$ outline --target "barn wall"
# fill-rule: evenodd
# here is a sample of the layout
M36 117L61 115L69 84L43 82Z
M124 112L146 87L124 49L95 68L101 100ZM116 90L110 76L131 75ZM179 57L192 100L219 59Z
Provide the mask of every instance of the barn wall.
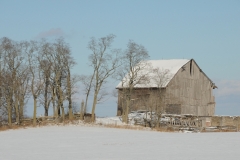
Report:
M159 91L160 90L154 89L149 88L147 89L135 89L132 91L131 98L131 102L129 107L129 111L145 110L152 111L156 112L156 106L160 106L164 107L165 103L164 104L164 100L162 97L162 101L158 99ZM126 105L126 101L125 97L127 92L121 89L118 89L118 103L117 116L119 116L123 114L123 107L127 106ZM165 89L161 89L160 93L161 93L163 97L165 95ZM162 108L160 107L158 107L158 111L159 113L159 108ZM177 111L180 113L182 113L178 111L180 110ZM171 112L171 110L168 111ZM171 107L173 107L172 105Z
M212 94L212 86L211 82L204 74L194 61L192 60L182 67L170 82L167 87L166 90L166 107L171 104L181 104L181 114L192 114L202 116L210 116L214 115L215 109L215 100L213 95Z
M212 93L212 83L205 75L197 65L194 60L192 60L182 67L169 83L166 88L162 91L163 103L164 109L166 114L191 114L201 116L213 116L215 112L215 99ZM158 91L155 89L148 88L150 89L135 89L131 97L132 100L130 106L130 110L155 110L156 105L152 103L152 100L157 97ZM118 110L117 115L122 115L122 106L125 106L123 97L122 92L123 92L120 88L118 91Z

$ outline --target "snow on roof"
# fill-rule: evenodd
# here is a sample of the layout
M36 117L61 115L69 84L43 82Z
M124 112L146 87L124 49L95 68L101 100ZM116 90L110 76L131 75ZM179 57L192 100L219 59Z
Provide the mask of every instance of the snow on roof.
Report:
M150 60L148 61L152 66L154 68L166 69L170 71L170 73L174 74L175 75L179 69L183 66L188 62L191 60L185 59L171 59L169 60Z
M150 64L151 68L154 69L158 69L162 71L162 72L167 71L168 73L168 78L164 77L162 78L165 78L164 84L161 85L161 87L166 87L167 85L178 71L180 68L190 61L189 59L172 59L168 60L153 60L143 61L145 62L149 64ZM154 87L158 87L158 86L153 79L154 78L150 78L149 82L147 83L141 84L137 84L133 87L138 88L145 88ZM129 81L127 77L129 77L127 74L123 80L115 87L118 88L127 87L127 85L123 85L124 81ZM145 71L141 71L138 75L142 75L149 71L149 68L147 72L147 68ZM155 73L149 73L148 75L149 77L153 77Z

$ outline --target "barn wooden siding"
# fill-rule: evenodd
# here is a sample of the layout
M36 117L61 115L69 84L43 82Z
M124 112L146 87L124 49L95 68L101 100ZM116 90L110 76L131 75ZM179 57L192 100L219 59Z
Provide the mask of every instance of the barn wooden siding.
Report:
M194 60L191 60L185 65L181 68L169 83L166 89L165 101L166 107L176 105L177 110L181 109L181 114L191 114L201 116L210 116L214 115L215 109L215 99L212 92L214 85L211 81L202 71L198 66Z
M145 110L152 111L156 111L156 106L165 106L164 102L164 98L161 103L160 105L158 100L158 90L155 88L137 88L135 89L134 89L132 94L131 95L130 111ZM118 116L122 115L122 106L126 105L126 99L124 99L124 94L127 94L122 90L124 89L118 89L118 107L117 114ZM165 89L164 87L161 91L163 97L165 94ZM156 104L157 102L158 104Z
M186 64L177 72L169 83L166 88L161 89L162 102L161 107L163 107L165 113L170 114L192 114L198 116L213 116L215 112L215 99L212 92L214 85L210 79L206 76L198 66L194 60L191 60ZM158 97L158 90L153 88L136 88L131 96L132 100L130 106L130 110L150 110L155 111L157 105L153 103L154 99ZM123 102L125 102L123 94L124 93L122 89L118 89L118 109L117 114L119 117L122 113L122 105L127 105Z

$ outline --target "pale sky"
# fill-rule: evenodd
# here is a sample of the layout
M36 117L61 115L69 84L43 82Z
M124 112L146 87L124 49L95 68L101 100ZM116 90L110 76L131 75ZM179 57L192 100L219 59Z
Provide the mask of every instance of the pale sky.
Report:
M13 40L19 41L24 40L39 40L42 38L52 40L62 36L71 47L72 53L78 64L72 72L82 74L89 74L91 70L88 65L88 55L92 53L87 49L87 44L91 37L99 38L111 34L117 35L114 44L115 48L125 49L127 44L130 39L144 46L148 51L151 59L155 60L160 59L194 59L211 80L215 82L218 87L214 92L216 99L216 114L221 115L240 115L240 15L240 0L203 0L199 1L195 0L170 0L166 1L156 0L53 0L0 0L0 37L7 37ZM117 106L114 98L110 98L103 103L97 106L97 115L102 116L115 116ZM113 90L118 83L111 81L111 85L108 86L109 90ZM80 94L76 102L80 102L84 97ZM31 104L29 104L28 111L31 116ZM37 114L44 113L40 109Z

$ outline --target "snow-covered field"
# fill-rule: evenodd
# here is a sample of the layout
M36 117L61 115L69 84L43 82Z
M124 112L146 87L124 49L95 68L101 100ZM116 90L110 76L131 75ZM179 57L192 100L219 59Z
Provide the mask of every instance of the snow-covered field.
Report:
M0 160L83 160L87 159L96 160L149 160L153 159L172 160L213 160L240 159L240 133L174 133L165 133L150 131L144 131L123 129L107 128L95 126L96 127L76 125L77 126L71 125L67 126L47 126L43 127L4 131L0 132Z

